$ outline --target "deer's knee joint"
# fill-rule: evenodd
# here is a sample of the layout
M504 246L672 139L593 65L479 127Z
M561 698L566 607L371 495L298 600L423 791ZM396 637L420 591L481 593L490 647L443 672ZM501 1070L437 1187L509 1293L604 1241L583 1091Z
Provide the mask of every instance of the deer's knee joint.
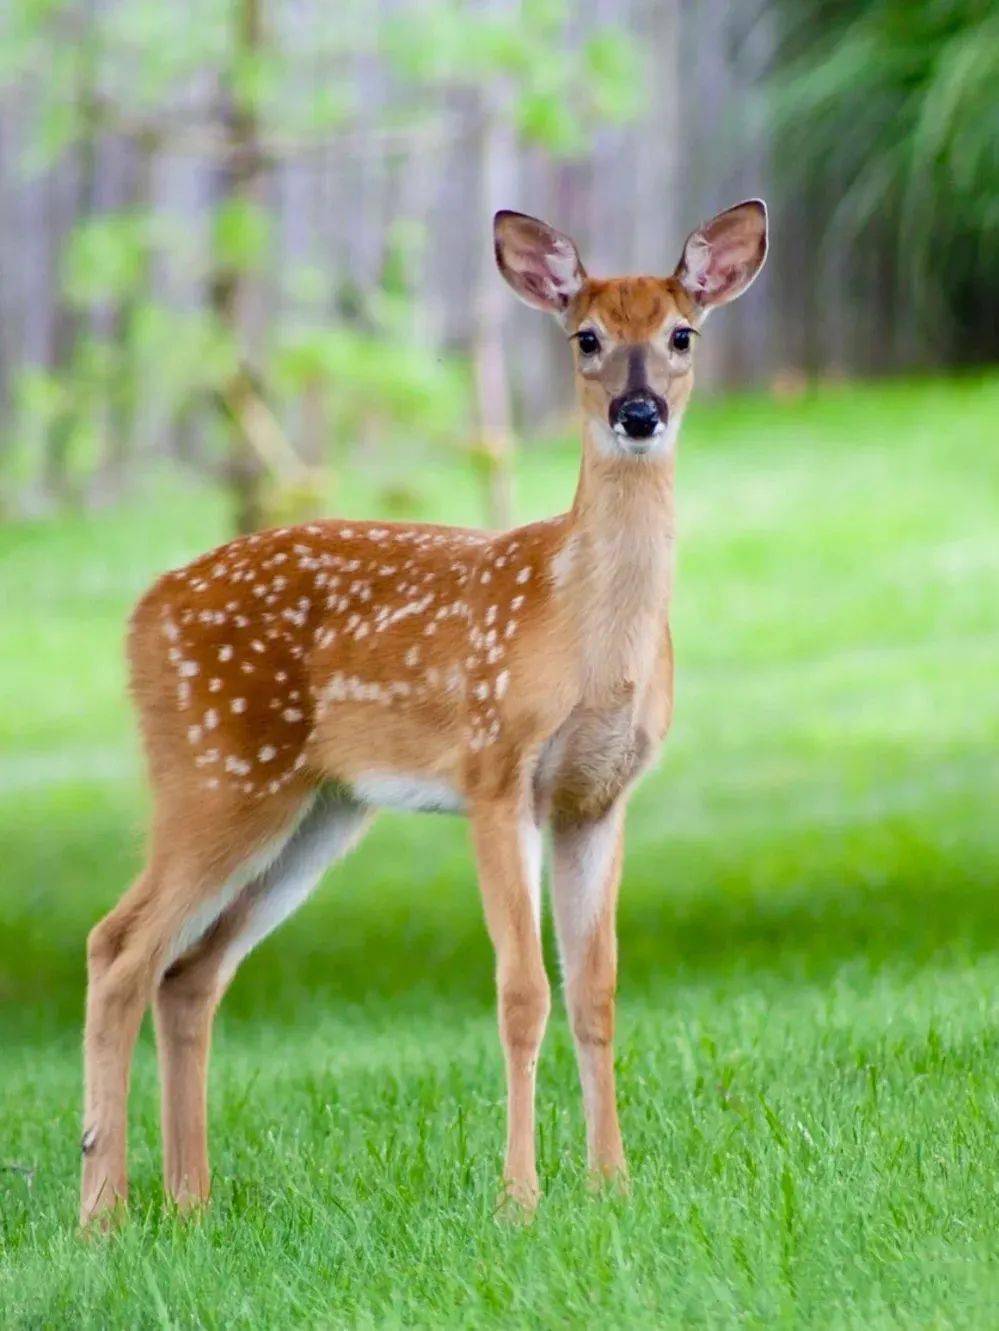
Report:
M614 987L603 987L570 996L570 1019L573 1035L580 1045L604 1047L613 1042L615 1023L615 992Z
M210 1001L215 991L215 969L196 964L186 965L182 962L176 962L161 977L157 992L158 999L175 1007L200 1008Z
M163 977L155 996L156 1017L159 1024L175 1042L194 1045L201 1041L214 1013L217 996L216 986L203 975L182 971Z
M500 1015L503 1038L508 1047L515 1050L536 1051L542 1039L550 1008L550 990L546 979L517 983L510 983L500 986Z
M88 934L86 949L88 972L91 977L96 977L105 973L120 954L124 939L124 930L112 916L107 916L92 928Z
M128 1014L144 1006L148 998L151 967L149 960L141 951L122 945L113 951L108 951L106 940L99 938L96 944L96 960L92 962L89 972L88 1003L88 1022L93 1021L92 1031L95 1038L100 1039Z

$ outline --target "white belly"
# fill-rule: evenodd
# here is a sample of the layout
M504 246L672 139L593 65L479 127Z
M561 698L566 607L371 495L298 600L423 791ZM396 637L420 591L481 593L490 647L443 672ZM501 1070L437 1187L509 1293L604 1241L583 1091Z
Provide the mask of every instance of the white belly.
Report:
M353 793L360 802L379 808L415 811L462 813L466 808L464 798L444 779L404 773L364 773L352 782Z

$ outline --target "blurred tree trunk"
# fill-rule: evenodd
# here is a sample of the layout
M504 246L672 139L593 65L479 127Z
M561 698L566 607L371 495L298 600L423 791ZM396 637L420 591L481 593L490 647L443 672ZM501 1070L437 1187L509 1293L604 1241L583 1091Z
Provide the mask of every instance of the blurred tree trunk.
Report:
M479 138L479 224L476 233L478 251L473 348L478 437L478 453L484 475L486 520L490 526L503 530L512 524L512 472L514 448L511 423L510 399L503 345L503 334L508 298L496 275L491 237L493 213L502 207L509 207L516 197L516 142L503 88L482 93Z
M112 334L114 343L120 352L119 372L110 397L107 416L107 435L104 455L97 483L104 497L118 498L125 488L139 452L152 446L144 437L152 424L152 411L146 396L147 385L142 382L142 359L137 346L136 322L142 305L148 297L152 274L148 250L144 254L143 269L135 287L119 303L114 312ZM155 148L150 136L139 136L131 151L126 208L140 215L150 205Z
M678 260L684 225L689 230L698 219L682 215L690 211L689 203L681 197L676 183L682 179L681 158L684 132L682 99L685 95L680 58L681 17L679 0L660 0L654 5L641 5L631 21L654 62L655 76L650 79L643 118L624 136L638 150L633 163L633 216L635 265L642 271L670 273ZM613 15L608 13L606 22L613 22Z
M65 217L57 215L54 232L60 247L72 228L94 213L97 184L97 168L93 110L95 90L95 72L92 46L88 39L93 5L86 5L83 10L65 15L65 40L76 44L75 80L70 93L76 118L85 129L73 152L69 175L73 183ZM47 433L42 471L42 489L47 497L65 505L78 499L70 480L70 452L77 421L75 402L67 401L56 413ZM60 284L56 288L52 343L52 367L69 382L84 326L84 316L67 298ZM59 265L57 259L53 265L58 275Z
M250 335L250 310L255 280L244 264L230 256L218 256L210 281L210 303L223 328L229 333L241 363L234 377L221 394L226 404L230 438L226 472L234 503L235 524L240 533L252 532L262 526L264 469L239 415L252 391L243 364L248 355ZM231 0L233 29L230 65L224 77L222 119L224 161L220 174L220 205L240 203L254 207L260 200L264 162L257 111L252 99L236 87L239 77L263 48L262 0Z
M46 435L42 480L42 487L46 496L62 504L71 503L75 497L69 476L70 452L76 420L75 404L70 401L64 403L55 414ZM52 368L68 382L72 375L71 367L76 355L83 324L82 314L60 293L56 300L53 325L52 352ZM60 239L76 224L92 212L95 177L95 156L93 143L88 137L83 140L75 152L74 172L75 178L74 198L64 228L61 217L56 230Z
M317 470L325 464L332 433L329 409L328 387L324 378L317 375L308 380L302 389L300 406L301 434L300 454L307 465Z

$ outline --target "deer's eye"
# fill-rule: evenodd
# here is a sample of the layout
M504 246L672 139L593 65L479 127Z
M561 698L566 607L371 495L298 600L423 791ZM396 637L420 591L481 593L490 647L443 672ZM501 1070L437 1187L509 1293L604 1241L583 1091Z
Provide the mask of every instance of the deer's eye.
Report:
M693 330L685 326L681 326L674 329L671 335L670 344L673 349L678 352L685 352L689 350L691 342L691 338Z
M577 340L580 352L584 356L591 356L597 354L600 349L600 341L596 334L590 329L584 329L577 334Z

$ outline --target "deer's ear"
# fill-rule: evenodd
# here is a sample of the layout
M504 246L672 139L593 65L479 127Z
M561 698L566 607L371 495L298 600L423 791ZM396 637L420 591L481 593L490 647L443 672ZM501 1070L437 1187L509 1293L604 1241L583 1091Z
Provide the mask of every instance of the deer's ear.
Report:
M697 304L706 310L733 300L749 287L763 266L768 247L768 222L766 205L761 199L752 199L739 204L721 213L692 232L685 243L683 254L675 275Z
M502 275L517 295L530 306L562 315L586 280L586 274L573 241L538 219L520 213L503 210L494 217L494 243L497 264Z

